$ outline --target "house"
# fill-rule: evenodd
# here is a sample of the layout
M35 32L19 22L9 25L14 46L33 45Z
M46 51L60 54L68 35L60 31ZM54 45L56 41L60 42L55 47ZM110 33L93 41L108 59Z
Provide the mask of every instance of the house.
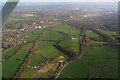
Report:
M36 22L32 23L35 24L36 24Z
M71 38L73 40L76 38Z
M43 27L41 26L35 26L35 29L39 29Z
M77 40L77 38L70 38L73 40Z
M42 23L44 23L44 21L39 22Z
M64 60L59 60L60 63L64 62Z
M20 31L24 31L26 29L20 29Z

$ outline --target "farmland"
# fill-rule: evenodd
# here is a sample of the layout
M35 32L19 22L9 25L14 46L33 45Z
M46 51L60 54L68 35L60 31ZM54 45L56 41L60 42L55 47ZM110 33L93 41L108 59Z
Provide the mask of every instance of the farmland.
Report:
M46 3L38 5L35 3L37 5L26 3L16 8L12 13L8 19L3 29L2 38L2 59L1 61L3 65L3 73L2 77L6 79L7 78L118 78L118 63L119 61L118 50L120 47L120 34L117 28L117 12L116 8L109 9L103 5L101 9L101 4L97 5L97 7L92 7L97 3L91 3L92 5L81 5L81 3L71 3L72 5L69 3L61 3L61 5L56 3ZM32 8L31 5L35 5ZM104 5L108 6L107 4Z
M90 47L86 49L86 52L87 56L84 56L80 59L68 65L63 72L63 74L62 72L60 78L67 78L65 77L72 78L87 78L85 77L94 78L109 78L107 77L114 78L119 76L115 73L118 73L118 67L114 67L117 66L118 66L118 59L117 61L118 57L118 53L117 55L118 50L114 48L100 47ZM109 54L108 52L109 50ZM76 69L73 69L74 68Z
M71 26L64 23L64 24L59 25L52 29L56 31L61 31L67 34L71 37L76 36L80 33L80 30Z
M20 49L20 51L10 58L8 59L4 62L3 61L3 66L6 66L4 67L3 68L4 73L3 71L4 78L5 77L9 77L7 78L12 77L13 77L15 72L16 72L21 64L22 64L28 53L28 52L25 48L29 46L28 45L24 46L24 47ZM9 67L10 68L7 67L8 65Z

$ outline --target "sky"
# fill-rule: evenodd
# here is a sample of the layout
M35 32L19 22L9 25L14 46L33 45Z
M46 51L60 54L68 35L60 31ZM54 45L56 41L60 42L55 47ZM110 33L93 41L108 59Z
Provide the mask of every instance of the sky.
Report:
M119 2L119 0L20 0L20 2ZM2 0L2 2L4 2L9 1L7 0ZM8 0L10 1L16 1L18 0Z

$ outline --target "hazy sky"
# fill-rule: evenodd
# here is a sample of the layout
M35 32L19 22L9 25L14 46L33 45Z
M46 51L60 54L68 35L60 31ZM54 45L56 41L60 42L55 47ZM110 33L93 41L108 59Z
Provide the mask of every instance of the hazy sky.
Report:
M20 2L118 2L120 0L20 0ZM1 0L4 2L5 1L9 1L7 0ZM17 1L15 0L10 0L13 1Z
M120 0L28 0L30 1L43 2L118 2ZM29 1L27 0L20 0L23 1Z

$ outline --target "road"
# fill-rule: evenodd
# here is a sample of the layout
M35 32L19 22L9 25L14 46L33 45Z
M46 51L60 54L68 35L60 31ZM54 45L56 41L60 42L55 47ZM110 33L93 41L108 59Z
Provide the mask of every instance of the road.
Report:
M14 77L15 78L19 78L20 76L20 75L28 65L29 64L33 54L35 54L33 52L35 47L37 46L43 36L49 28L46 28L42 33L33 44L31 48L29 49L29 53L23 64L19 70Z
M85 35L83 33L80 37L79 35L79 39L80 49L80 55L76 57L76 59L65 64L59 72L55 78L55 80L57 79L64 69L67 65L74 61L78 60L79 59L83 56L84 56L83 49L84 51L84 45L86 42Z

